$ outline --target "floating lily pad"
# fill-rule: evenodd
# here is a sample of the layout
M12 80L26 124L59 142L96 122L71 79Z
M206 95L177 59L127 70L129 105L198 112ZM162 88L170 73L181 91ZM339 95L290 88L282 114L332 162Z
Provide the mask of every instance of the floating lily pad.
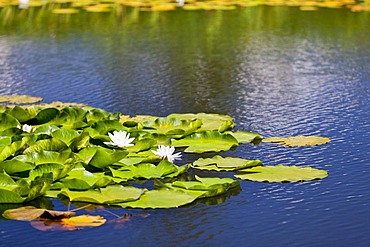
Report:
M83 215L75 216L76 213L71 211L57 211L38 208L31 206L26 206L21 208L6 210L3 214L3 216L8 219L14 220L27 221L31 221L31 225L37 229L42 231L51 230L78 230L84 227L96 227L101 225L105 223L107 220L100 216L87 215Z
M140 163L142 164L124 166L118 170L110 169L112 173L113 177L118 177L126 180L143 178L146 179L162 178L178 176L181 173L185 172L186 168L182 169L178 167L169 161L163 160L157 165L149 163Z
M88 164L98 168L104 168L122 159L127 156L128 152L127 151L119 150L111 150L106 148L100 147L90 147L88 148L82 149L78 154L78 156Z
M79 132L73 129L58 129L54 131L51 134L52 137L60 140L64 142L65 144L70 145L74 138L78 137L80 134Z
M20 125L20 123L16 118L9 114L5 113L0 113L0 131L1 131L5 130L9 128L15 128Z
M263 139L263 142L267 142L276 143L286 146L291 147L312 146L321 145L330 142L330 139L325 137L315 136L305 136L301 135L303 136L293 136L285 138L281 137L275 137L267 138Z
M158 117L149 115L138 115L134 117L132 117L125 115L121 115L119 121L120 123L124 123L129 121L132 122L136 122L144 124L149 124L154 122Z
M153 122L148 122L143 126L149 128L153 128L154 130L149 129L146 131L169 135L175 135L179 137L186 134L192 133L202 125L202 121L198 119L190 120L182 120L175 118L171 117L168 117L164 118L158 118Z
M0 102L6 102L18 104L27 104L39 102L43 100L43 98L41 97L37 97L26 95L0 95Z
M127 147L126 150L130 152L137 152L144 151L149 149L158 143L157 142L157 141L153 139L146 138L135 142L133 147Z
M170 185L172 189L176 189L181 188L183 192L192 194L193 195L197 195L192 193L192 191L204 191L203 195L198 194L198 197L199 198L216 196L224 193L230 189L239 186L240 182L229 178L202 178L196 175L195 177L197 181L175 181ZM167 186L170 184L166 184Z
M279 165L275 166L259 166L247 169L239 170L237 175L233 175L236 177L244 180L248 180L262 182L266 181L267 182L290 182L305 181L324 178L328 176L328 174L326 171L308 167L288 166Z
M81 190L87 190L91 188L92 187L102 187L108 185L111 181L111 177L103 175L105 174L103 173L92 173L88 171L83 168L75 168L68 172L68 176L62 179L58 182L53 184L53 189L68 188L68 189Z
M174 118L182 120L193 120L198 119L202 121L202 125L197 131L199 132L204 131L215 130L219 130L221 126L225 129L233 128L235 125L233 121L232 117L226 115L214 114L200 113L194 114L190 113L186 114L179 114L173 113L175 114L171 114L167 117L172 118ZM229 125L226 128L225 124Z
M29 163L24 162L17 160L5 160L7 161L0 162L0 172L3 171L4 171L9 174L12 174L21 172L28 171L34 168L34 166Z
M32 153L38 153L44 151L55 151L60 152L64 150L68 149L68 146L61 140L54 138L50 139L39 140L25 149L23 153L27 155L27 154Z
M162 190L156 190L146 191L138 200L117 204L115 204L122 207L141 208L170 208L182 206L191 203L198 197L179 191L164 189Z
M48 177L52 179L54 181L62 178L66 176L68 172L69 172L73 169L73 165L71 164L64 164L64 165L56 163L48 163L46 164L42 164L37 166L32 170L30 171L29 176L28 178L32 180L39 176L43 176L43 174L48 174Z
M235 146L238 146L238 142L232 135L228 134L222 134L216 131L207 131L200 133L195 133L182 139L178 140L173 140L172 145L176 147L187 147L183 152L195 153L212 152L216 152L225 151L230 149Z
M26 207L22 207L14 209L6 210L3 214L4 217L8 219L14 220L25 221L31 221L39 218L48 219L57 219L66 218L70 217L75 216L76 213L72 211L57 211L38 208L31 206L24 206Z
M65 164L71 157L72 159L74 155L69 148L61 152L51 151L43 151L32 153L30 153L26 155L18 155L12 159L18 160L23 162L27 162L36 164L36 165L48 163L52 163Z
M37 197L43 195L49 188L52 180L42 178L38 178L33 181L29 184L26 180L18 180L15 187L11 180L7 179L3 176L8 176L4 173L0 178L2 181L0 185L0 203L21 203L33 200ZM26 195L22 194L26 193Z
M259 160L248 160L240 158L228 157L223 158L223 157L217 155L211 158L201 158L195 161L192 165L193 168L204 170L225 171L232 171L255 166L261 166L262 162Z
M229 134L230 134L235 137L238 141L240 143L250 143L260 141L264 138L262 136L255 132L237 131L235 132L225 132Z
M7 174L5 173L0 173L0 188L3 189L10 190L14 190L17 186L16 182Z
M144 193L144 189L141 189L133 187L126 187L119 185L112 186L108 186L105 188L100 188L99 190L77 191L71 191L67 189L63 189L61 193L66 196L72 201L80 201L92 203L103 204L115 204L123 202L131 201L139 199L142 194Z
M20 150L24 149L28 144L28 142L30 142L29 144L31 144L30 140L32 140L32 137L28 136L24 136L20 141L16 141L7 146L4 147L0 149L0 161L2 161L8 158L13 155Z

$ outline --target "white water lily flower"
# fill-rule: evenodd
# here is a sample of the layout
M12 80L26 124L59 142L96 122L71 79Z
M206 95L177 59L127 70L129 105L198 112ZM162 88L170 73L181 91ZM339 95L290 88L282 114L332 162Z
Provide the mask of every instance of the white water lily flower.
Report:
M157 150L156 151L152 150L153 153L158 156L162 158L162 159L166 159L170 162L172 162L175 160L181 160L181 156L180 152L178 153L173 154L176 148L162 145L159 145Z
M17 128L20 129L25 132L31 133L34 129L32 126L25 124L22 126L18 125Z
M179 6L183 6L185 4L185 0L176 0L177 3L178 1Z
M114 131L113 134L109 133L108 134L111 140L111 142L104 142L104 144L109 145L111 145L121 147L127 147L135 145L131 143L135 138L130 138L130 133L128 133L125 131Z

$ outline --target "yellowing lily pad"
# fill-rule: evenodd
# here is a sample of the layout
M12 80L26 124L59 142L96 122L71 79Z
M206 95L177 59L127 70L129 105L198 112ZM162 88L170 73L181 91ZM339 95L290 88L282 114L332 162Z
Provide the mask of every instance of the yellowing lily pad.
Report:
M26 95L0 95L0 103L5 102L13 103L18 104L27 104L39 102L43 100L43 98L41 97L37 97Z
M331 141L330 140L330 139L326 137L314 136L306 136L300 135L302 136L293 136L285 138L283 137L275 137L267 138L263 139L263 142L267 142L276 143L286 146L291 147L312 146L315 146L325 144Z
M280 165L275 166L260 166L254 167L247 169L239 170L237 175L233 175L236 177L244 180L248 180L262 182L292 182L305 181L324 178L328 176L328 174L325 170L321 170L309 167L288 166Z

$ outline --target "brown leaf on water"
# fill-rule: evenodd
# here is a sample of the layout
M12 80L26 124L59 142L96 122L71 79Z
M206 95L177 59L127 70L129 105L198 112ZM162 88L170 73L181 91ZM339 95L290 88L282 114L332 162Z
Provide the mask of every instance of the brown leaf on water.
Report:
M24 221L31 221L37 219L58 219L70 217L75 215L75 212L69 211L57 211L38 208L31 206L24 206L26 207L22 207L15 209L6 210L3 214L4 217L8 219Z
M79 216L75 216L67 218L58 219L54 220L50 219L42 219L31 221L31 226L41 231L69 231L80 230L87 227L97 227L102 225L106 223L106 219L100 216L85 215L81 215Z

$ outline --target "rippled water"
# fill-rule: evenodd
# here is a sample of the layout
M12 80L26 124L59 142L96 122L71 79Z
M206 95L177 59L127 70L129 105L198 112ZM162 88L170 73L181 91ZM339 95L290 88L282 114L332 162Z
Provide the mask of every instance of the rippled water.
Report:
M225 154L250 159L261 159L265 165L308 165L329 171L329 177L323 180L300 183L263 183L241 182L242 191L206 202L198 202L190 206L165 210L130 210L134 213L149 212L148 218L136 218L122 225L108 224L98 228L74 232L39 232L25 222L0 221L0 246L100 246L350 246L370 246L370 163L369 159L370 143L370 17L367 13L352 13L344 9L300 12L295 8L281 7L256 7L234 11L196 12L179 11L168 13L140 13L128 8L119 18L114 13L102 14L84 14L69 17L49 15L37 12L27 15L22 12L0 13L4 19L0 28L0 94L30 94L44 97L45 101L83 102L93 106L132 115L147 114L164 116L174 112L209 112L233 115L238 129L257 131L264 136L317 135L330 137L332 141L327 145L303 148L285 148L270 144L243 145ZM66 209L58 202L54 202L55 208ZM109 213L99 210L99 214L112 218ZM111 210L120 215L129 210Z

